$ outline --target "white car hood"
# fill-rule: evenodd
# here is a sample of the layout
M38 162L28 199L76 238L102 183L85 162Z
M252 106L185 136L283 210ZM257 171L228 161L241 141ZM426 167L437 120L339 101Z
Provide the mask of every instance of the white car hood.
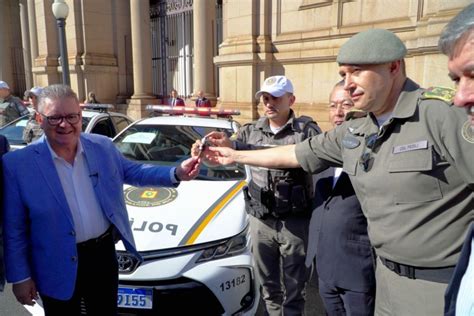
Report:
M138 251L149 251L187 246L226 238L236 235L242 231L247 224L248 218L245 212L242 191L245 181L206 181L195 180L187 182L182 182L178 188L159 187L151 188L140 188L124 185L124 193L130 222L136 245ZM118 243L117 250L124 250L123 243Z

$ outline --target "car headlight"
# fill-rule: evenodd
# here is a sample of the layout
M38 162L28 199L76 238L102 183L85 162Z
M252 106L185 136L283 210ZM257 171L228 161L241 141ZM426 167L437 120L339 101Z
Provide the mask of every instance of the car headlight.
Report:
M220 259L237 255L243 252L247 249L249 241L248 235L249 233L249 226L247 226L241 233L228 239L223 241L218 245L213 246L205 249L201 255L197 260L197 262L201 262L213 260Z

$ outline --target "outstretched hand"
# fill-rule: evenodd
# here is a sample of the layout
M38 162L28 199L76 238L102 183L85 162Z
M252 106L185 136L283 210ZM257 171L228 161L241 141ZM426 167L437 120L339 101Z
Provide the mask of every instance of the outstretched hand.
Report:
M208 165L214 166L223 164L217 159L215 159L216 154L209 150L209 145L221 148L232 147L232 143L231 141L224 132L213 131L205 136L202 140L196 140L191 149L191 153L192 157L196 157L201 159ZM205 139L206 144L202 144L202 141Z
M201 160L197 157L193 156L193 157L189 158L181 163L177 168L176 170L176 174L179 179L178 180L184 181L188 181L194 179L199 173Z
M207 147L203 154L203 158L207 161L208 161L212 164L219 165L227 165L235 163L235 155L236 151L230 148L226 147Z
M220 132L214 131L206 135L206 139L207 139L209 143L216 147L228 147L232 148L232 142L224 132Z

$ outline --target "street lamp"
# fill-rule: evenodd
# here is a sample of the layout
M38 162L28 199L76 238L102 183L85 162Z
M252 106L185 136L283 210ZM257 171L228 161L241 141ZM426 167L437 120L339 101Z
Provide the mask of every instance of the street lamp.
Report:
M65 2L65 0L55 0L52 5L52 9L54 17L56 18L59 32L59 42L61 59L62 71L62 78L63 84L70 86L69 69L68 59L67 52L67 47L65 31L66 19L68 15L69 11L69 7Z

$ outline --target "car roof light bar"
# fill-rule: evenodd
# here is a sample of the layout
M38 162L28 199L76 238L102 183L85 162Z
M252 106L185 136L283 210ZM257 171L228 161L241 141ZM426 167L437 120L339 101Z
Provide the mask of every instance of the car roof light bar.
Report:
M111 104L101 104L83 103L85 104L80 104L81 108L91 110L102 112L108 112L106 111L112 109L115 107Z
M201 107L171 106L155 105L147 105L145 109L156 114L182 115L190 115L209 116L226 117L230 117L233 115L240 115L240 111L238 110L225 109L221 109Z

